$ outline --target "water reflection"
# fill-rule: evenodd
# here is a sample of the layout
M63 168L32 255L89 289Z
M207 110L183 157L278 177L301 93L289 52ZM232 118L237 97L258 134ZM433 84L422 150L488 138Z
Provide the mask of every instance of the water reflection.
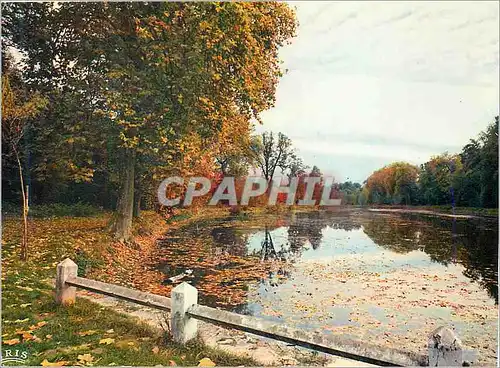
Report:
M498 303L497 271L498 267L498 232L497 221L489 219L468 219L452 220L435 217L426 217L408 214L399 216L369 216L360 218L365 233L378 245L398 253L407 253L417 249L426 253L432 261L445 265L452 263L459 263L465 267L464 274L472 280L480 283Z
M498 258L498 229L496 220L478 219L453 221L447 218L441 218L407 214L398 215L392 214L388 215L363 212L332 213L324 212L300 213L284 216L277 221L269 222L259 229L230 227L216 228L212 231L213 240L231 254L242 256L247 255L256 255L263 261L274 260L287 261L294 263L303 260L326 260L345 255L358 255L363 262L375 257L381 257L380 267L402 267L409 264L425 267L435 262L446 266L453 262L464 266L463 274L472 281L477 282L498 302L497 272ZM276 272L288 275L290 271L281 269Z

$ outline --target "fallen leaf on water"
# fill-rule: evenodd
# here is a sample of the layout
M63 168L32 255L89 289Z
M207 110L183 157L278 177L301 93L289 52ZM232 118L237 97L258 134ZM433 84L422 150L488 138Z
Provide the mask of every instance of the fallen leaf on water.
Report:
M205 367L213 367L217 365L209 358L206 357L202 359L199 362L198 366Z
M99 342L99 344L108 344L106 345L112 344L115 340L112 338L104 338L106 339L101 339Z

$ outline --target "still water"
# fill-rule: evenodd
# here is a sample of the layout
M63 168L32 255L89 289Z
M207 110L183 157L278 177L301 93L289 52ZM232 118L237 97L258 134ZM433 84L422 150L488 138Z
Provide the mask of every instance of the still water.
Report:
M171 254L162 265L168 276L189 266L194 271L188 280L201 290L202 302L306 329L317 329L329 333L348 334L358 338L369 338L374 342L417 351L424 350L428 334L442 324L454 328L465 343L479 354L481 363L492 363L496 355L498 240L498 224L496 219L454 219L405 214L388 214L358 211L317 212L221 219L188 226L171 235L167 247ZM176 246L188 238L194 241L191 256L174 262ZM216 304L223 294L229 296L230 303Z

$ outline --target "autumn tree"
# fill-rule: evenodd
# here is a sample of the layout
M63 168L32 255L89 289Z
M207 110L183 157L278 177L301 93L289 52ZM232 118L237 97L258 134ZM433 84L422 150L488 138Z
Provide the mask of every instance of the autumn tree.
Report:
M220 143L217 147L216 163L222 176L230 175L236 177L246 176L250 168L254 166L255 162L255 157L252 148L251 126L246 118L242 116L238 118L245 120L240 123L235 125L233 120L221 129L219 140Z
M20 190L22 199L23 233L21 243L21 258L25 261L28 257L28 223L29 199L25 185L23 170L23 166L21 162L20 144L30 124L30 120L36 117L46 105L47 101L38 93L31 94L25 89L11 64L10 57L8 54L4 54L2 59L3 63L2 86L2 142L4 147L3 153L13 155L17 164L20 184Z
M396 162L376 171L366 180L365 189L366 196L369 203L382 204L412 204L416 202L418 195L417 189L418 167L405 162Z
M30 159L26 174L33 177L33 199L43 202L77 199L76 188L81 185L93 182L103 186L99 189L94 188L85 196L94 203L106 205L108 201L101 198L103 194L109 195L115 188L113 181L118 183L115 170L115 153L110 150L117 140L108 133L108 127L96 113L103 102L100 92L106 85L104 59L96 60L103 52L102 48L93 49L93 45L84 39L87 33L103 34L102 30L97 21L102 15L102 4L62 4L55 8L52 3L2 3L2 47L15 47L23 58L21 78L28 89L42 93L49 102L47 107L31 126L25 150ZM95 54L96 58L88 57Z
M74 96L78 103L69 105L77 111L78 121L63 119L62 132L68 132L69 138L61 136L61 142L70 139L72 144L83 148L82 153L99 152L74 168L88 165L95 170L95 161L112 163L106 172L115 173L119 186L117 194L118 200L114 228L116 239L129 241L135 198L144 194L137 186L150 188L165 175L173 173L190 173L196 171L209 171L215 168L216 156L228 142L219 134L225 129L236 132L274 103L275 88L281 74L277 49L295 33L295 15L288 5L280 3L61 3L58 7L42 4L12 4L7 7L7 34L11 43L27 55L28 67L23 75L33 87L44 88L44 81L49 81L50 88L61 101L66 101L64 96ZM75 139L77 134L86 139ZM91 181L95 171L90 171Z

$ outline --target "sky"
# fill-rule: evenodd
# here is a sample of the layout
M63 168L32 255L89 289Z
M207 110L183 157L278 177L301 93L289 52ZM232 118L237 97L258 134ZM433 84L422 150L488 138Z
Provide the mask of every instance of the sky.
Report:
M282 132L291 138L299 154L309 166L317 165L325 175L334 175L336 181L348 180L362 182L374 171L394 161L405 161L415 164L425 163L431 156L445 152L456 153L490 123L499 112L499 2L322 2L309 1L288 3L296 8L299 24L296 37L279 51L287 72L278 85L275 107L260 114L264 124L256 127L258 132L267 131Z

